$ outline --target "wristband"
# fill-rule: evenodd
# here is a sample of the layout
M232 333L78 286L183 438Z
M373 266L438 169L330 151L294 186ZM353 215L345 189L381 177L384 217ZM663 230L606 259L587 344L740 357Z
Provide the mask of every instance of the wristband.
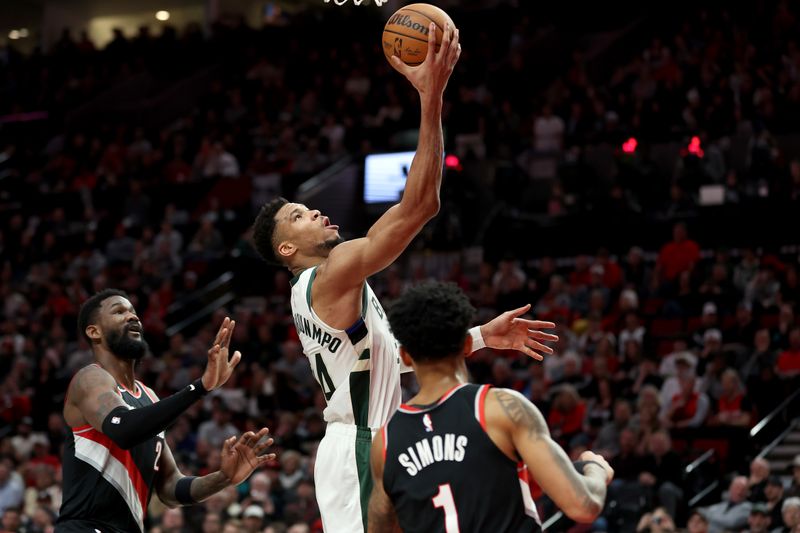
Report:
M482 335L480 330L480 326L476 326L467 331L472 338L472 353L485 347L486 347L485 341Z
M605 468L598 462L593 460L579 461L572 462L574 466L579 473L584 474L584 469L587 465L592 464L596 465L605 471Z
M211 391L206 390L202 383L202 378L198 378L188 386L191 391L197 390L203 397Z
M197 477L193 476L185 476L177 481L175 489L175 497L178 502L183 505L190 505L198 503L192 499L190 490L192 482Z

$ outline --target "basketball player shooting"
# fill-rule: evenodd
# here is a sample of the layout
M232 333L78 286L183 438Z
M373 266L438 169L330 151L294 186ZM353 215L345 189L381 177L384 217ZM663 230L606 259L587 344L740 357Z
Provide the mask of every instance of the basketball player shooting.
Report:
M409 369L402 366L384 311L365 279L391 265L430 219L437 215L442 174L443 140L441 118L443 93L461 51L457 29L446 27L439 52L428 53L422 65L411 67L392 56L393 64L420 92L421 120L418 145L401 201L381 216L364 237L342 242L338 228L317 210L279 198L263 206L254 223L254 245L264 260L289 268L293 274L291 304L296 328L313 372L328 402L323 415L328 427L318 449L314 473L317 497L324 529L333 533L349 533L366 531L368 499L372 489L369 468L369 449L373 435L401 403L400 374ZM470 332L476 338L475 349L485 344L498 349L516 349L539 361L553 350L540 342L557 339L536 329L555 327L552 323L520 319L530 306L506 313ZM430 26L428 50L435 50L435 26Z
M145 514L153 486L161 501L171 507L194 504L229 486L241 483L257 468L276 455L263 453L272 443L272 439L260 443L268 434L267 428L228 438L223 444L220 470L202 477L185 476L178 468L163 433L177 417L208 392L223 386L242 357L237 350L229 360L229 345L236 323L225 319L208 354L208 362L202 377L175 394L159 401L151 389L135 379L135 364L148 351L141 323L127 295L121 291L108 289L89 298L81 307L78 319L79 332L91 346L96 361L76 373L68 388L63 415L72 432L72 438L65 443L63 462L63 502L55 529L56 533L79 532L127 533L144 530Z
M472 348L472 339L467 332L474 310L461 290L452 284L426 283L410 289L397 300L389 311L391 329L399 342L402 360L413 367L420 385L419 393L395 413L374 440L371 451L371 460L374 488L369 506L369 533L394 532L398 525L405 533L541 532L541 525L531 497L527 481L529 472L549 497L574 521L592 523L603 509L607 485L613 479L613 470L601 456L589 451L584 452L576 464L571 463L563 449L551 439L545 420L537 408L516 391L464 383L460 377L460 370Z

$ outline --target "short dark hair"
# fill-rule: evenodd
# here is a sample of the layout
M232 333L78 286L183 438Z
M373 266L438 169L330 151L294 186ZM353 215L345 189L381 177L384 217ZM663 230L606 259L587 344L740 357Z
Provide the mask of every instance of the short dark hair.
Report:
M274 235L277 222L275 219L277 212L289 201L282 197L278 197L265 204L261 209L258 214L253 225L253 241L256 250L259 254L267 263L275 265L284 266L284 264L278 257L275 252L275 248Z
M438 360L458 355L462 348L475 312L467 297L455 284L438 282L425 282L408 290L393 304L388 313L389 322L394 336L414 360L418 362Z
M86 328L97 320L97 312L104 301L109 298L115 296L119 296L128 299L130 299L127 293L121 290L108 288L101 291L92 296L81 305L78 316L78 334L91 344L91 340L85 332Z

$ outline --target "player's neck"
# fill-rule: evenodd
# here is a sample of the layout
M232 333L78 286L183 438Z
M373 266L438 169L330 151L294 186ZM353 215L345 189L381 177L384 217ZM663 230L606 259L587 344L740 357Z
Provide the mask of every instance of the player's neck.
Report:
M289 269L293 276L297 276L305 270L318 266L325 261L326 258L322 257L304 257L302 258L298 258L297 262L293 265L289 267Z
M427 363L423 365L416 365L416 375L420 388L418 394L406 403L413 404L426 405L437 401L452 388L466 382L463 376L463 359L459 358L454 360L439 361L434 363Z
M135 361L118 357L106 351L96 353L97 362L108 372L111 374L118 383L129 390L135 390L135 375L134 373Z

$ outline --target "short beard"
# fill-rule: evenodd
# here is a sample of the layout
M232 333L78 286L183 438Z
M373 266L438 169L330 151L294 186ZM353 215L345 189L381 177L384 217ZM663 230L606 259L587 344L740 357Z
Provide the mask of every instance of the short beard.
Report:
M120 330L109 333L107 340L109 350L115 355L124 359L136 361L140 360L147 352L149 347L142 334L140 334L140 340L129 338L129 329L127 325Z
M345 241L340 235L336 237L329 240L325 241L317 246L317 249L321 252L326 256L330 251L338 245Z

